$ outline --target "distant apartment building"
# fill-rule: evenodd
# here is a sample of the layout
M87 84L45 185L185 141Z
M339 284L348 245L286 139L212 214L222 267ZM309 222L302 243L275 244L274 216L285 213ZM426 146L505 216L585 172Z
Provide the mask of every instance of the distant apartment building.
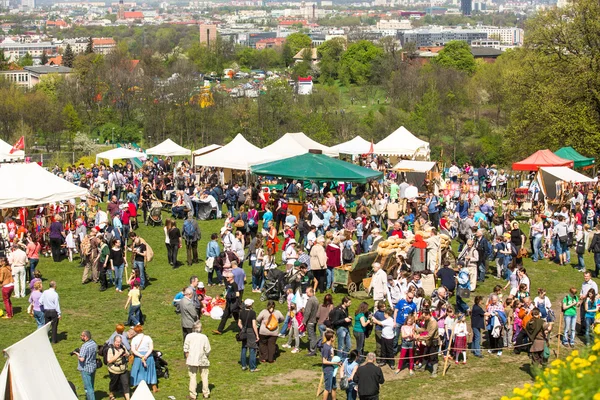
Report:
M206 24L199 24L200 44L205 44L208 46L216 42L217 36L217 29L216 25Z
M389 20L383 19L378 21L376 27L380 30L408 30L412 29L412 25L410 20L405 19L401 20L391 19Z
M32 10L35 8L35 0L21 0L21 10L25 11Z
M520 28L512 27L504 27L482 26L478 26L477 29L484 32L488 33L488 38L493 39L499 40L501 44L506 45L522 46L524 41L524 30Z
M460 5L461 3L461 10L462 14L466 16L470 16L472 11L472 0L461 0Z
M417 47L436 46L444 45L448 42L456 40L466 42L470 45L472 41L488 39L488 34L480 30L470 29L435 28L424 28L422 29L416 29L412 30L398 31L397 37L403 45L410 42L415 43Z
M21 70L0 71L0 79L5 79L16 84L21 87L30 88L36 85L47 76L51 74L55 74L66 75L70 74L72 69L64 66L53 65L51 66L33 66L25 67Z
M40 59L43 53L50 54L55 54L58 50L58 45L54 43L50 42L24 43L9 42L6 40L0 44L0 50L4 52L5 58L10 62L14 62L28 53L34 58Z
M61 29L65 29L69 28L69 26L66 21L62 20L57 20L53 21L51 20L47 20L46 23L46 27L49 28L53 27Z
M245 46L252 48L256 48L256 45L260 40L276 38L277 36L277 32L251 32L247 33L242 33L238 35L238 43Z
M93 49L95 53L100 54L106 55L113 51L116 47L116 41L111 38L93 38Z

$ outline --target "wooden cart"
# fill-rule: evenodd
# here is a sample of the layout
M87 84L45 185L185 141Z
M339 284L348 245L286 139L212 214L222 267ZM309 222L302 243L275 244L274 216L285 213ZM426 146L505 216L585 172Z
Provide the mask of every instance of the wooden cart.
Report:
M333 289L335 292L339 286L347 289L348 294L352 296L359 290L364 291L369 286L372 272L371 266L375 262L380 262L385 270L387 270L388 265L396 260L392 257L383 257L374 252L369 252L357 256L351 264L347 264L334 268Z

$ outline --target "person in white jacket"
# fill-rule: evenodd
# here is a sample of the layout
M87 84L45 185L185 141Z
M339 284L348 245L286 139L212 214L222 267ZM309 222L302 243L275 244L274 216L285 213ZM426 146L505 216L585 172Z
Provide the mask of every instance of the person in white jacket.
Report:
M368 289L368 293L373 292L373 298L376 305L378 301L385 301L387 297L387 275L381 267L381 263L373 263L372 266L374 273L373 273L370 285Z
M209 398L210 394L208 379L210 362L208 358L211 351L211 347L208 339L206 335L202 334L202 322L196 321L193 326L192 332L186 336L184 343L184 352L186 359L186 364L188 368L189 382L189 398L193 399L197 399L197 374L200 374L202 383L202 392L204 398Z

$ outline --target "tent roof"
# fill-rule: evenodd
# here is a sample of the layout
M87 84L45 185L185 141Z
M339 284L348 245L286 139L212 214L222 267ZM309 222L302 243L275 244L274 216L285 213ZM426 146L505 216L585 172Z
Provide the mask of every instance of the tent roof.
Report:
M149 388L145 381L142 380L139 384L132 396L130 400L155 400L155 398Z
M244 138L242 134L238 134L230 143L216 150L204 155L195 157L195 166L207 166L233 169L240 170L246 170L250 169L250 165L256 164L262 162L264 158L262 150L249 142Z
M206 146L196 150L191 154L196 155L202 155L208 153L209 153L222 147L221 145L213 144Z
M359 166L321 154L308 153L272 162L252 166L252 172L259 175L268 176L275 176L284 178L308 180L318 180L322 181L337 180L347 182L365 182L370 179L375 179L382 176L381 172Z
M321 150L326 156L335 157L339 156L339 152L329 147L323 145L311 139L301 132L297 133L287 133L273 143L263 148L263 153L265 156L261 162L274 161L307 153L311 150Z
M153 147L146 150L146 154L151 155L174 156L182 156L191 155L191 150L185 148L179 145L170 139L166 139L166 140L156 146Z
M11 161L20 160L24 159L24 151L20 150L16 151L12 154L10 154L10 150L14 147L13 146L4 141L0 139L0 161Z
M75 185L47 171L35 163L13 163L0 165L0 182L2 182L3 189L0 193L0 209L6 208L30 206L68 200L88 195L88 190Z
M571 147L564 147L554 152L554 154L564 159L570 160L574 160L574 168L580 168L592 165L596 162L594 158L586 157L577 152L576 150Z
M407 130L404 126L402 126L379 142L373 147L376 154L386 155L407 156L414 157L419 152L424 152L428 158L429 154L429 143L420 139Z
M111 167L115 159L131 159L133 158L146 159L146 155L142 152L129 149L121 147L119 147L100 153L96 155L96 161L101 158L108 159L110 162Z
M417 172L424 173L429 171L435 167L436 163L431 161L424 161L406 160L402 160L395 165L392 169L396 171L407 172Z
M547 167L560 166L573 167L573 161L571 160L564 159L556 155L546 148L545 150L539 150L520 162L513 163L512 170L531 171L537 170L541 167Z
M566 167L541 167L539 170L540 172L549 174L555 177L559 180L567 182L576 183L586 183L596 181L594 179L575 171L570 168Z
M331 147L332 150L335 150L342 154L356 155L367 154L369 153L371 146L371 142L364 139L360 136L357 136L349 141L341 143L337 145Z
M49 323L44 328L38 329L28 336L4 350L8 358L0 375L0 400L36 400L42 398L46 400L77 400L77 397L71 388L59 364L48 338Z

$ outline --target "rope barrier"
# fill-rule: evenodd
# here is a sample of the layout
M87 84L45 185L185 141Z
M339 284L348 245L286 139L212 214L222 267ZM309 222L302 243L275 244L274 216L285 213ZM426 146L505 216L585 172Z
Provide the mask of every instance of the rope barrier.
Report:
M477 350L467 348L465 349L450 347L449 348L436 352L425 354L420 355L416 355L412 357L399 357L389 358L377 357L377 360L399 360L408 360L411 358L415 359L422 358L430 357L434 355L438 355L446 352L452 350L475 352ZM511 347L506 347L486 349L481 348L479 351L485 351L483 350L494 351L501 351L507 349L514 349L531 345L531 343L523 343L525 344L515 345ZM351 353L341 350L336 350L336 353L339 353L348 355ZM561 335L557 333L557 334L547 338L548 342L552 339L560 336Z

